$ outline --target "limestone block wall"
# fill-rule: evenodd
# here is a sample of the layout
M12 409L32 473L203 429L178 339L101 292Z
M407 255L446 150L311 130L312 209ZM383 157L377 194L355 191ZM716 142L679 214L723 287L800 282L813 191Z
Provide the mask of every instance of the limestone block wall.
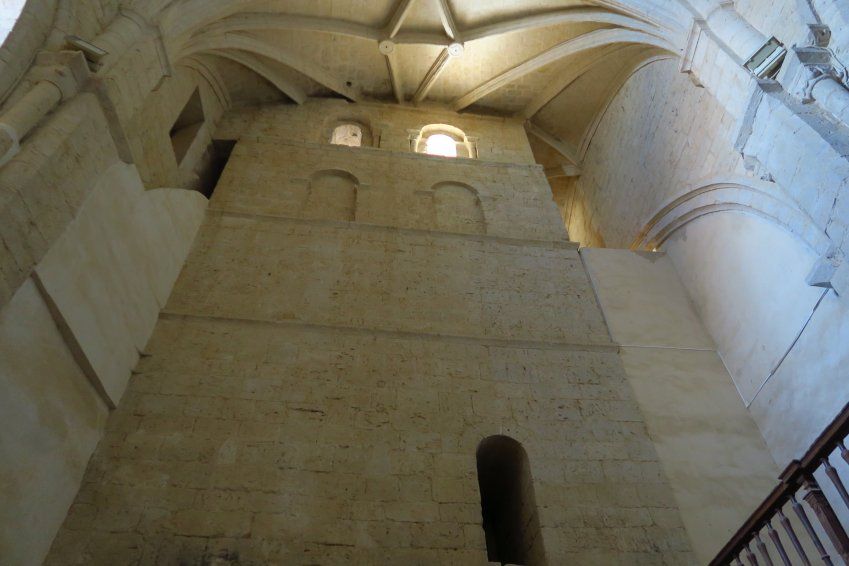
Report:
M249 108L229 112L220 125L217 134L221 139L238 139L272 136L286 141L328 144L336 124L349 121L359 123L368 128L373 147L404 152L411 152L410 133L428 125L445 124L461 129L467 136L477 138L478 160L516 164L531 164L535 163L521 120L465 114L459 115L441 108L396 108L373 103L352 104L339 100L310 99L301 106L270 106L263 108Z
M128 51L110 47L110 64L78 94L48 113L22 141L20 153L0 169L0 377L5 427L0 436L0 496L5 504L0 514L0 563L40 564L75 495L88 460L103 431L107 412L117 404L172 287L201 219L207 200L198 193L156 187L192 187L194 167L200 162L226 98L203 74L191 69L167 69L159 55L155 37L147 32L145 38ZM29 2L44 8L33 27L9 38L20 48L34 49L52 24L49 48L63 49L66 33L93 40L116 14L119 3L105 0L97 2L63 2L53 14L51 2ZM178 168L168 134L175 119L195 88L199 88L208 120L195 141L191 157ZM4 108L14 104L31 88L35 77L24 73L32 53L18 52L13 59L3 50L3 70L0 79ZM150 191L146 191L137 169L144 171ZM24 21L34 16L25 11Z
M335 172L347 178L354 195L353 212L356 223L423 230L437 230L442 222L452 222L447 216L459 210L454 205L469 208L469 214L479 215L485 227L473 230L457 228L451 231L480 232L499 237L566 242L567 236L555 207L549 206L553 200L543 172L538 166L488 163L463 159L448 161L442 158L368 148L354 149L348 147L285 142L273 137L261 137L256 139L244 139L238 144L216 191L215 208L236 212L262 210L263 214L294 219L315 217L316 212L313 200L324 182L321 177ZM456 201L448 194L464 188L469 197L468 205ZM257 167L256 162L279 162L279 167ZM451 206L442 207L444 198L452 199ZM286 120L286 113L279 113L276 120ZM278 188L274 192L264 188L272 185ZM446 184L455 188L445 192Z
M198 193L172 189L145 191L133 166L120 164L109 168L81 205L77 215L0 312L0 400L4 423L0 436L0 498L4 503L0 512L0 563L34 565L41 563L78 490L87 462L102 434L109 409L117 405L183 263L206 206L206 199Z
M117 152L108 132L107 120L93 95L81 95L57 111L32 137L29 143L24 144L19 155L0 170L0 237L3 245L0 252L0 306L7 302L78 212L98 174L119 161ZM73 138L87 143L68 143Z
M108 407L90 383L64 339L35 283L29 278L20 288L13 299L0 311L0 408L5 422L0 437L0 453L3 463L0 473L0 495L5 503L0 509L0 551L6 564L37 565L41 563L78 490L83 471L105 428Z
M94 188L77 216L35 269L33 275L47 299L58 313L79 352L85 369L110 406L118 405L132 370L144 349L159 313L166 303L202 219L208 201L197 192L177 189L161 189L145 191L134 167L121 164L108 169Z
M148 96L143 109L126 123L119 124L112 108L92 92L79 94L47 116L21 146L21 152L0 170L0 306L6 303L79 212L81 205L109 168L129 161L134 157L147 187L193 187L198 179L194 170L211 142L216 121L222 110L222 102L195 71L184 68L162 84L160 89ZM201 94L207 119L192 145L193 154L178 167L168 133L186 101L196 87Z
M599 128L573 195L582 199L605 243L624 248L637 244L658 213L702 189L705 200L690 209L659 248L667 251L735 383L741 398L758 425L777 464L781 467L802 453L845 404L848 391L833 380L845 349L844 299L806 285L806 276L827 245L844 246L847 203L843 189L847 163L822 137L776 97L766 95L749 127L745 164L734 148L740 128L710 95L692 85L668 62L654 63L636 74L620 93ZM748 189L733 199L714 190L726 183ZM775 208L776 201L791 210L795 220L782 215ZM593 234L579 224L572 234Z
M558 216L552 200L526 200L510 193L542 194L544 179L523 164L499 166L364 150L268 143L243 137L211 202L206 221L147 351L89 466L80 491L46 561L50 564L178 563L305 564L486 564L475 454L479 441L497 433L520 441L528 452L547 564L692 563L692 558L674 500L574 246L563 241L563 232L526 225L508 236L457 231L407 222L426 213L383 214L371 224L359 218L398 206L398 196L431 189L431 179L461 170L464 182L502 200L502 211L487 218L487 227L503 228L532 201L542 218ZM290 194L329 160L370 186L352 221L298 215ZM249 128L284 127L292 112L286 108L269 123L264 116ZM350 193L338 179L331 184L348 203ZM428 205L403 198L409 211Z
M585 158L584 171L578 180L576 190L585 200L584 207L591 211L595 229L601 232L606 243L610 247L627 248L651 217L668 201L721 171L727 174L744 171L740 156L732 150L735 122L706 90L695 87L686 75L679 73L677 61L660 61L651 64L637 72L620 91L604 118Z
M583 249L582 254L614 341L620 344L625 370L670 483L699 563L708 564L773 488L779 471L754 420L744 406L715 346L694 308L669 256L662 253L637 253L626 250Z

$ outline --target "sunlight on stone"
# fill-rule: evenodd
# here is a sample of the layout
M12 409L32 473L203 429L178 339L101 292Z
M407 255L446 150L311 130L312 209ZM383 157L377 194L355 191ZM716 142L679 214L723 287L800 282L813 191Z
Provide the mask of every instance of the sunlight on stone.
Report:
M425 154L447 157L457 157L457 148L455 140L449 136L444 134L436 134L429 137L428 139Z

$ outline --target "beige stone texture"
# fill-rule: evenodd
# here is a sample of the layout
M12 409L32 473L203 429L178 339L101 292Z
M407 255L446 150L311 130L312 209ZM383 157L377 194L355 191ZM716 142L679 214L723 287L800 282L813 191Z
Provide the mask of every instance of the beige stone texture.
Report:
M677 61L658 61L638 71L624 86L609 109L585 157L583 173L577 182L577 189L595 229L601 232L608 246L626 249L655 213L671 199L698 185L699 181L713 177L722 172L727 175L743 171L740 156L732 150L735 121L705 89L697 89L687 77L678 72Z
M95 95L80 95L48 118L45 124L34 133L30 144L25 145L19 155L0 170L0 238L3 244L0 260L0 304L5 304L74 218L88 195L99 173L118 161L118 156L111 139L102 132L108 132L107 120L99 107ZM86 140L86 143L69 143L69 139Z
M504 433L520 441L528 452L548 564L690 564L693 560L677 508L575 247L566 241L540 167L461 160L452 161L383 150L321 147L314 142L269 142L290 128L291 109L263 109L245 128L266 130L262 137L241 136L185 268L142 359L90 465L79 494L51 550L46 564L184 563L303 564L486 564L475 463L476 445L487 436ZM447 231L435 221L428 191L441 181L467 184L480 199L460 199L467 207L481 204L486 230ZM328 218L315 216L307 191L314 172L344 171L327 182L346 203ZM405 130L408 112L383 110L388 122ZM341 221L337 211L351 212L351 175L358 180L353 220ZM548 222L523 222L533 211Z
M614 341L623 345L621 354L624 368L663 468L668 477L698 562L708 564L717 553L774 487L779 472L753 419L741 401L733 382L694 309L669 257L661 253L636 253L624 250L586 249L582 253Z
M0 431L0 458L3 462L0 478L0 564L28 566L41 563L77 492L88 460L105 427L108 409L75 361L34 282L29 278L0 313L0 412L4 421Z
M608 326L614 341L624 346L666 347L670 348L711 350L715 349L713 341L705 330L667 254L605 249L585 249L580 253L584 259Z
M134 167L126 165L115 165L102 176L77 216L35 270L38 280L78 345L99 387L113 407L120 400L131 371L151 334L160 310L165 304L202 219L208 201L197 192L175 189L145 191Z
M145 191L134 166L117 163L104 172L86 197L74 219L0 314L0 388L4 426L0 441L0 454L4 462L0 495L4 503L0 518L0 564L40 564L78 489L85 466L103 432L109 407L117 405L183 264L208 203L200 193L175 188Z
M309 99L301 106L270 106L263 108L250 108L233 110L223 117L215 135L223 139L235 139L271 137L279 141L327 144L331 140L333 129L338 124L350 121L363 125L373 141L372 147L404 152L410 152L411 132L416 132L429 125L446 124L462 130L467 136L477 138L478 157L481 161L511 164L535 164L522 121L518 119L453 113L441 107L429 108L401 107L370 103L351 104L340 100Z
M601 0L462 0L273 2L268 0L29 0L0 52L0 386L4 390L3 494L12 503L0 513L0 561L41 562L102 428L106 406L121 405L49 561L86 563L359 562L479 563L484 550L470 454L484 434L511 433L529 448L550 563L626 564L692 562L675 507L680 505L699 562L708 557L761 489L766 460L747 415L752 415L779 465L800 454L846 403L846 292L807 287L806 272L829 248L844 264L849 233L848 94L839 81L849 50L849 9L845 0ZM809 45L816 23L829 25L835 76L819 82L807 101L786 64L777 81L758 84L741 64L771 35L789 47ZM612 260L594 281L602 304L597 306L576 246L656 247L638 244L654 215L676 201L692 207L662 243L693 302L691 310L667 261ZM410 152L423 126L456 125L477 160L447 161ZM76 81L42 65L70 48L74 35L106 52ZM239 142L208 213L201 196L176 189L202 188L231 141ZM344 122L364 126L365 149L328 147L333 128ZM174 137L175 121L197 95L204 117ZM169 292L202 216L206 223L174 296ZM735 384L750 412L731 402ZM169 298L153 344L145 344ZM524 126L542 133L531 148ZM724 182L741 183L738 190L712 190Z

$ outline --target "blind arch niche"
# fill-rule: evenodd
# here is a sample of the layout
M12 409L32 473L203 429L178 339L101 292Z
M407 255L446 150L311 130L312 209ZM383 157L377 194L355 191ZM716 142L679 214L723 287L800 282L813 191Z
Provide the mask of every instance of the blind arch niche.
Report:
M433 190L434 208L436 225L439 230L450 232L473 234L487 234L486 223L480 199L477 192L472 188L465 184L453 182L445 182L434 185Z
M309 182L306 200L302 212L305 218L349 222L353 222L356 218L357 197L359 182L357 178L345 171L332 169L319 171L313 174Z
M495 563L529 566L540 566L546 564L545 555L528 456L525 450L519 442L507 436L495 435L485 439L479 444L476 455L483 523L486 541L488 560Z

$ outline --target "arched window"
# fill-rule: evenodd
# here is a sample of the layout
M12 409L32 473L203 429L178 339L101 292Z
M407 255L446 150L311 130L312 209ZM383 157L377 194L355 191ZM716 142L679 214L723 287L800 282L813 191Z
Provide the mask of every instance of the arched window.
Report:
M426 140L425 154L447 157L457 157L457 142L450 136L443 134L433 134Z
M14 27L24 7L26 0L0 0L0 44L2 44Z
M362 147L363 143L363 132L362 127L356 124L341 124L334 129L331 140L331 144L336 145L342 145L352 147Z
M507 436L497 435L482 440L477 451L477 467L481 501L483 524L489 561L504 564L535 566L545 563L544 549L527 454L519 442Z
M445 157L454 157L477 158L476 140L467 136L461 129L445 124L431 124L419 130L409 130L411 147L414 152Z
M436 215L435 222L438 229L448 232L474 234L486 234L485 218L479 197L475 190L463 184L451 182L438 183L433 188L434 210Z

